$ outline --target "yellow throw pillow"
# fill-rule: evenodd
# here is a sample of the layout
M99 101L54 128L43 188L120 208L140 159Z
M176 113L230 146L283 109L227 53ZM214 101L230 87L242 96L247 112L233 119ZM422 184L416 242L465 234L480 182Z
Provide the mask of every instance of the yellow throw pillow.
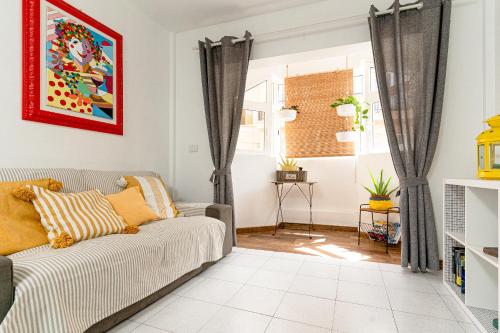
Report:
M132 187L116 194L111 194L106 196L115 210L125 221L128 225L137 226L152 221L158 220L159 218L151 209L147 204L141 194L139 187Z
M127 189L129 188L138 186L148 205L159 218L160 219L167 219L176 217L178 213L169 195L167 187L162 180L156 177L146 176L124 176L127 183Z
M78 193L70 193L66 194L58 193L36 186L28 186L34 193L35 197L32 201L35 208L40 215L42 224L47 232L49 241L52 247L57 248L62 248L70 246L75 242L116 233L136 233L139 229L135 226L129 226L125 224L123 220L114 210L110 203L99 190L95 190Z
M45 188L58 189L60 183L49 179L34 180L13 182L0 182L0 255L4 256L35 247L47 244L48 242L47 234L41 223L39 215L29 200L28 202L17 199L23 195L18 190L27 185L34 185Z

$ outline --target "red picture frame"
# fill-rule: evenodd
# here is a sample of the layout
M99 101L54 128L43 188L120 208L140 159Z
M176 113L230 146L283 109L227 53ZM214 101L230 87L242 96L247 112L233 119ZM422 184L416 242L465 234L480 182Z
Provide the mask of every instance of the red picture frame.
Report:
M114 39L115 43L115 50L113 70L113 75L117 75L113 92L115 96L114 115L116 119L115 123L109 123L43 110L41 104L41 71L41 40L40 35L41 25L41 0L23 0L22 15L22 25L23 31L22 52L23 56L22 63L23 88L22 97L22 119L31 121L101 132L119 135L123 135L123 37L118 33L72 6L61 0L43 0L68 13L84 23L101 31Z

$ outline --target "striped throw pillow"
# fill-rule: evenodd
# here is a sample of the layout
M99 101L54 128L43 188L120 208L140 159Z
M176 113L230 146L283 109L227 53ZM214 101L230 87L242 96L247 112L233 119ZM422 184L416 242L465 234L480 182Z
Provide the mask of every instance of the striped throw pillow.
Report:
M177 217L178 212L169 194L166 186L160 178L149 176L124 176L127 183L127 189L138 185L148 205L160 219L165 219Z
M53 192L44 188L36 186L27 186L33 191L35 196L32 201L35 208L41 217L41 221L48 234L49 243L55 248L62 248L70 246L75 242L116 233L136 233L139 229L135 226L128 226L119 215L115 212L110 203L99 190L95 190L77 193L70 193L66 194Z

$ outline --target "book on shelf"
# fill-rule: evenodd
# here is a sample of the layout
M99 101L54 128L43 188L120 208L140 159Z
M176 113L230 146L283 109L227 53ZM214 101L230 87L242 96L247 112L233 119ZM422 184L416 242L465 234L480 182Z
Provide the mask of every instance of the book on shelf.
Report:
M452 264L453 271L453 275L455 284L461 288L461 293L465 293L465 247L452 247L453 259L453 266Z

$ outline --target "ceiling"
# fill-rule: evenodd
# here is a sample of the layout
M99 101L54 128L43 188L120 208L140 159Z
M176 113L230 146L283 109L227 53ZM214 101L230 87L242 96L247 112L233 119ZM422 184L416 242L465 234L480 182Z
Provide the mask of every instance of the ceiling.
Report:
M147 14L170 31L178 32L231 21L262 14L317 2L325 0L143 0L139 1L135 0L125 0Z

